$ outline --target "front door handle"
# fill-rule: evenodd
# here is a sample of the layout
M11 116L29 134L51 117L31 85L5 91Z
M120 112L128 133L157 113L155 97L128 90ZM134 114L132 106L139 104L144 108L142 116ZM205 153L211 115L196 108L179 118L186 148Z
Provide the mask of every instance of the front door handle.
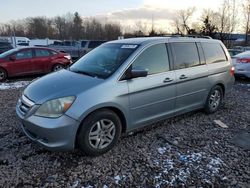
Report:
M184 79L189 78L187 76L183 74L183 75L180 76L179 79Z
M163 82L165 83L170 82L174 81L173 80L173 79L166 77L168 78L165 78Z

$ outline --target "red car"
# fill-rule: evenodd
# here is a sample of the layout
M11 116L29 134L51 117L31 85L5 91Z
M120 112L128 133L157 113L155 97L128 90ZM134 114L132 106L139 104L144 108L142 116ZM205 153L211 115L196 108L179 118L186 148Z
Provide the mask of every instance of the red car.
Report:
M29 47L25 48L19 48L10 50L1 54L0 55L0 81L4 80L8 77L23 75L36 74L47 73L52 71L56 71L65 67L72 63L70 55L60 52L54 50L49 48L37 47Z

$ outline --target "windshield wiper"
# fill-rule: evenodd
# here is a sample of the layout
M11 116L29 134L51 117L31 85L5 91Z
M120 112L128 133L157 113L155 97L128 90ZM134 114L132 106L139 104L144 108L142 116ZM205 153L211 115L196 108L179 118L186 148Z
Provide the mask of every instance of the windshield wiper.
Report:
M85 75L93 77L98 77L96 75L85 71L75 70L71 70L71 71L76 73Z

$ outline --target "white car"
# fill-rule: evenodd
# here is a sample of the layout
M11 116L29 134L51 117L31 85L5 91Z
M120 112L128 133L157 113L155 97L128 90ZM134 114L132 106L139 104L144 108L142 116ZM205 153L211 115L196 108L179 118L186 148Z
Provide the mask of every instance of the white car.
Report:
M240 53L232 57L232 61L234 66L235 66L235 76L244 77L250 78L250 51L246 51L242 53Z

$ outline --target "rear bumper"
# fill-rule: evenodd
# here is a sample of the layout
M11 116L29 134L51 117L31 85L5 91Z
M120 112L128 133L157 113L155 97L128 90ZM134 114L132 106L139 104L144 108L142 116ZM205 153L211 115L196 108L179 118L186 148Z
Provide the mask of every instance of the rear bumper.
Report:
M233 74L237 77L245 77L250 78L250 72L248 71L238 71Z
M73 119L68 116L64 115L58 118L54 119L35 116L33 115L26 118L20 113L19 108L17 105L16 110L17 114L21 120L22 124L21 123L21 128L22 130L28 138L49 150L56 151L66 151L73 150L75 147L75 141L77 130L78 130L79 122Z

